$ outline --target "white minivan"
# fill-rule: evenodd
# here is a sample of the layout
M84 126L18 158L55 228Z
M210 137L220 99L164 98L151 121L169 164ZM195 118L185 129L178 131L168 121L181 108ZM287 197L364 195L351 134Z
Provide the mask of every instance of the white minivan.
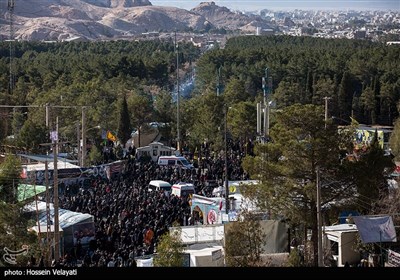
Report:
M185 157L181 156L160 156L158 159L158 165L165 166L173 166L180 167L183 169L192 169L193 167L193 166Z
M161 180L151 180L149 183L148 187L148 191L159 191L163 190L166 192L171 192L171 188L172 186L169 182Z
M195 193L195 189L193 184L191 183L187 183L182 182L172 185L172 194L177 196L180 197L187 197Z

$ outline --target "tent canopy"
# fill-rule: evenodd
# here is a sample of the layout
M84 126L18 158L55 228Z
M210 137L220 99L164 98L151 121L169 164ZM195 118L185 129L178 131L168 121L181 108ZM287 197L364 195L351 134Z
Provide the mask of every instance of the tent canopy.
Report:
M18 201L21 202L33 197L38 194L42 193L46 191L46 186L40 185L20 184L18 186Z
M93 222L94 218L92 215L86 213L82 213L70 211L65 209L59 209L59 224L63 230L64 229L77 224L85 222ZM46 203L38 200L37 206L39 214L39 225L47 225L46 208ZM26 206L27 211L31 212L36 211L36 203L34 202ZM50 213L51 221L54 225L54 207L52 203L50 203Z

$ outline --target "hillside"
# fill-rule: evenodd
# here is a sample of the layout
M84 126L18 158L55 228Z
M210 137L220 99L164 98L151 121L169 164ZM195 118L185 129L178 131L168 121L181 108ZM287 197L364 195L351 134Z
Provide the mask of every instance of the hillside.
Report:
M213 2L204 2L190 11L173 7L153 6L149 0L21 0L15 2L13 17L14 38L20 40L66 40L78 37L87 40L110 39L128 38L142 33L151 31L164 32L192 30L202 31L206 28L224 28L230 30L235 30L243 28L248 32L252 32L253 27L261 24L245 15L233 12L225 7L219 7ZM7 1L1 1L0 6L0 36L3 40L10 38L10 15L7 5Z

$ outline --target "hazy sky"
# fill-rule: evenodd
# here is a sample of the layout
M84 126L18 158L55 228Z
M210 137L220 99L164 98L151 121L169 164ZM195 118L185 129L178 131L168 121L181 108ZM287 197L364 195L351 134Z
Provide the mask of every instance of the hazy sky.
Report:
M235 10L251 11L263 9L278 10L292 10L296 9L311 10L345 10L349 9L358 10L393 10L400 11L400 0L375 0L371 1L365 0L310 0L306 1L302 0L215 0L216 5L220 6L224 6L230 9ZM189 0L149 0L153 5L170 6L181 8L189 10L197 6L202 2L210 2L212 1Z

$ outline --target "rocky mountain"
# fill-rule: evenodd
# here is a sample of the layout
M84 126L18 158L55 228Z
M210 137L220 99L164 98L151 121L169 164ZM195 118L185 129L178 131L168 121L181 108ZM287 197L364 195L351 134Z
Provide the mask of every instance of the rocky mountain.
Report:
M147 0L24 0L17 0L12 13L14 38L20 40L67 40L78 37L88 40L128 38L149 31L164 32L194 30L203 30L207 28L222 28L233 30L242 29L248 33L257 27L266 24L243 14L232 12L225 7L219 7L213 2L204 2L190 11L173 7L155 6ZM7 1L0 1L0 39L10 39L10 22L11 16L7 6Z
M228 8L219 6L214 3L216 2L203 2L196 7L191 10L193 12L200 15L204 16L208 20L213 23L214 26L218 28L231 29L237 29L249 23L249 17L242 14L231 12Z
M249 16L239 12L233 12L225 7L221 7L215 4L215 2L201 2L198 6L190 10L195 13L203 16L217 28L221 28L229 30L240 30L244 32L255 32L256 28L259 27L263 29L272 28L264 20L257 16Z

